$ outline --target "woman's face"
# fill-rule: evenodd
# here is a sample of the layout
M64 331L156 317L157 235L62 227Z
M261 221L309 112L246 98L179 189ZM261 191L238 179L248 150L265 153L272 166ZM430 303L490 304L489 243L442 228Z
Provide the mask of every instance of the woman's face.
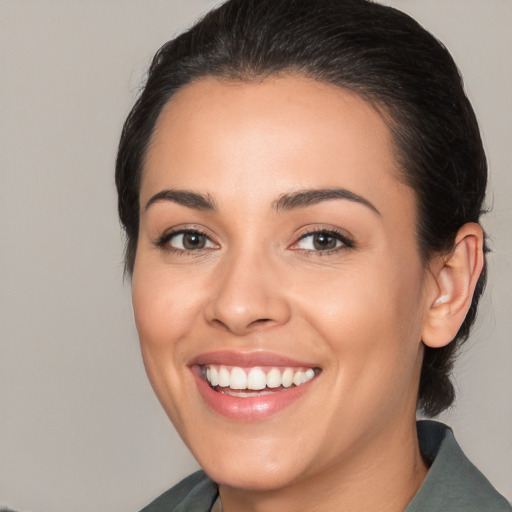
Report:
M160 116L148 152L140 191L140 229L133 279L133 304L146 369L157 396L187 445L210 476L222 484L248 489L273 489L337 470L372 463L377 453L384 458L414 421L421 356L421 330L433 290L418 254L414 192L396 178L399 172L387 126L375 110L353 93L300 77L284 77L256 83L237 83L203 79L180 90L166 106Z

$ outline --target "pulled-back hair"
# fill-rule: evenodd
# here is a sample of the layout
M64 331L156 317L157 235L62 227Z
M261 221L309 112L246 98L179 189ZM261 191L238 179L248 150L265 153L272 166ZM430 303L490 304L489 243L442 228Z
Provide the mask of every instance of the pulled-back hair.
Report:
M472 107L464 92L462 80L453 59L443 45L411 18L398 10L365 0L229 0L205 16L190 29L162 46L153 59L145 87L125 122L120 142L116 168L116 181L119 197L119 215L126 234L125 270L132 274L136 253L139 224L139 190L147 148L162 108L179 89L203 77L247 81L261 80L270 75L298 74L354 92L373 105L382 115L391 130L401 179L415 191L417 199L417 235L419 250L426 265L433 254L449 252L453 247L456 233L464 223L479 221L486 189L487 166L478 126ZM419 406L426 415L434 416L450 406L455 396L450 376L458 348L467 338L476 315L477 305L485 283L485 266L475 291L470 309L454 340L443 348L425 347L419 390Z

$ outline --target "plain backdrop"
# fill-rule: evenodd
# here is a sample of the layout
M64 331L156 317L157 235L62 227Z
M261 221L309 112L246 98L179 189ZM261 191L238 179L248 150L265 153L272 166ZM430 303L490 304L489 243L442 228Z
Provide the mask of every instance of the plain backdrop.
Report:
M215 3L207 0L0 0L0 318L0 504L31 512L116 512L137 510L196 467L155 399L145 376L132 317L129 285L122 280L122 240L117 218L113 172L116 147L122 123L136 97L150 59L157 48ZM459 391L456 407L441 419L452 425L466 452L503 494L512 499L512 209L510 197L512 189L512 0L391 0L387 2L409 13L445 42L459 64L480 121L491 169L488 205L494 208L484 221L491 237L490 282L476 329L457 367L456 380Z

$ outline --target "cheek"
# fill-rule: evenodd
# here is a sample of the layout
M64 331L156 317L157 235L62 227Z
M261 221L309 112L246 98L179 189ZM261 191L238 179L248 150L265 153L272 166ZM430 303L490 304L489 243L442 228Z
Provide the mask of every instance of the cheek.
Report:
M421 297L421 275L418 269L404 269L399 265L394 264L382 265L375 265L367 264L357 268L351 267L323 275L311 274L311 280L307 274L303 274L303 288L308 292L301 295L308 303L308 308L316 312L315 316L321 316L326 325L334 327L341 319L345 320L350 317L359 318L374 318L389 319L390 323L395 324L397 317L405 317L407 313L415 312L414 316L418 314L418 304ZM356 321L354 327L370 327L372 323L363 325ZM353 323L348 323L344 328L349 328Z
M371 366L368 372L381 374L393 372L397 366L411 368L415 362L420 342L422 321L422 268L416 262L407 266L401 264L399 258L391 259L384 256L353 265L322 276L317 274L314 280L309 280L306 275L303 288L309 291L300 295L301 308L308 320L329 344L332 352L346 372L356 375ZM344 363L351 360L350 366Z
M191 406L188 396L192 378L185 363L188 337L194 329L193 323L198 320L198 297L192 292L197 289L189 279L176 277L176 273L170 274L162 270L161 266L151 264L141 259L135 266L132 282L132 298L135 320L140 342L141 350L146 371L152 386L163 407L180 433L185 429L183 417Z
M141 264L135 266L132 283L132 298L135 320L143 353L150 351L175 351L184 337L189 333L200 312L198 292L199 288L195 286L193 280L175 273L171 274L163 272L155 266Z

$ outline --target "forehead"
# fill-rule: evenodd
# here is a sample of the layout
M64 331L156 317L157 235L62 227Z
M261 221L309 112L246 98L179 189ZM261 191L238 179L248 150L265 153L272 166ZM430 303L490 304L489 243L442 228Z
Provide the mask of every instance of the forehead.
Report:
M141 201L159 188L199 188L204 192L213 192L228 181L237 195L253 202L267 194L269 200L274 200L278 187L285 193L298 188L342 186L354 192L374 196L377 203L386 203L386 197L378 197L379 193L388 189L413 201L411 190L399 181L400 170L395 157L391 133L384 119L373 106L354 93L300 76L270 77L258 82L221 81L213 78L204 78L186 86L174 95L161 112L148 150L141 191Z

